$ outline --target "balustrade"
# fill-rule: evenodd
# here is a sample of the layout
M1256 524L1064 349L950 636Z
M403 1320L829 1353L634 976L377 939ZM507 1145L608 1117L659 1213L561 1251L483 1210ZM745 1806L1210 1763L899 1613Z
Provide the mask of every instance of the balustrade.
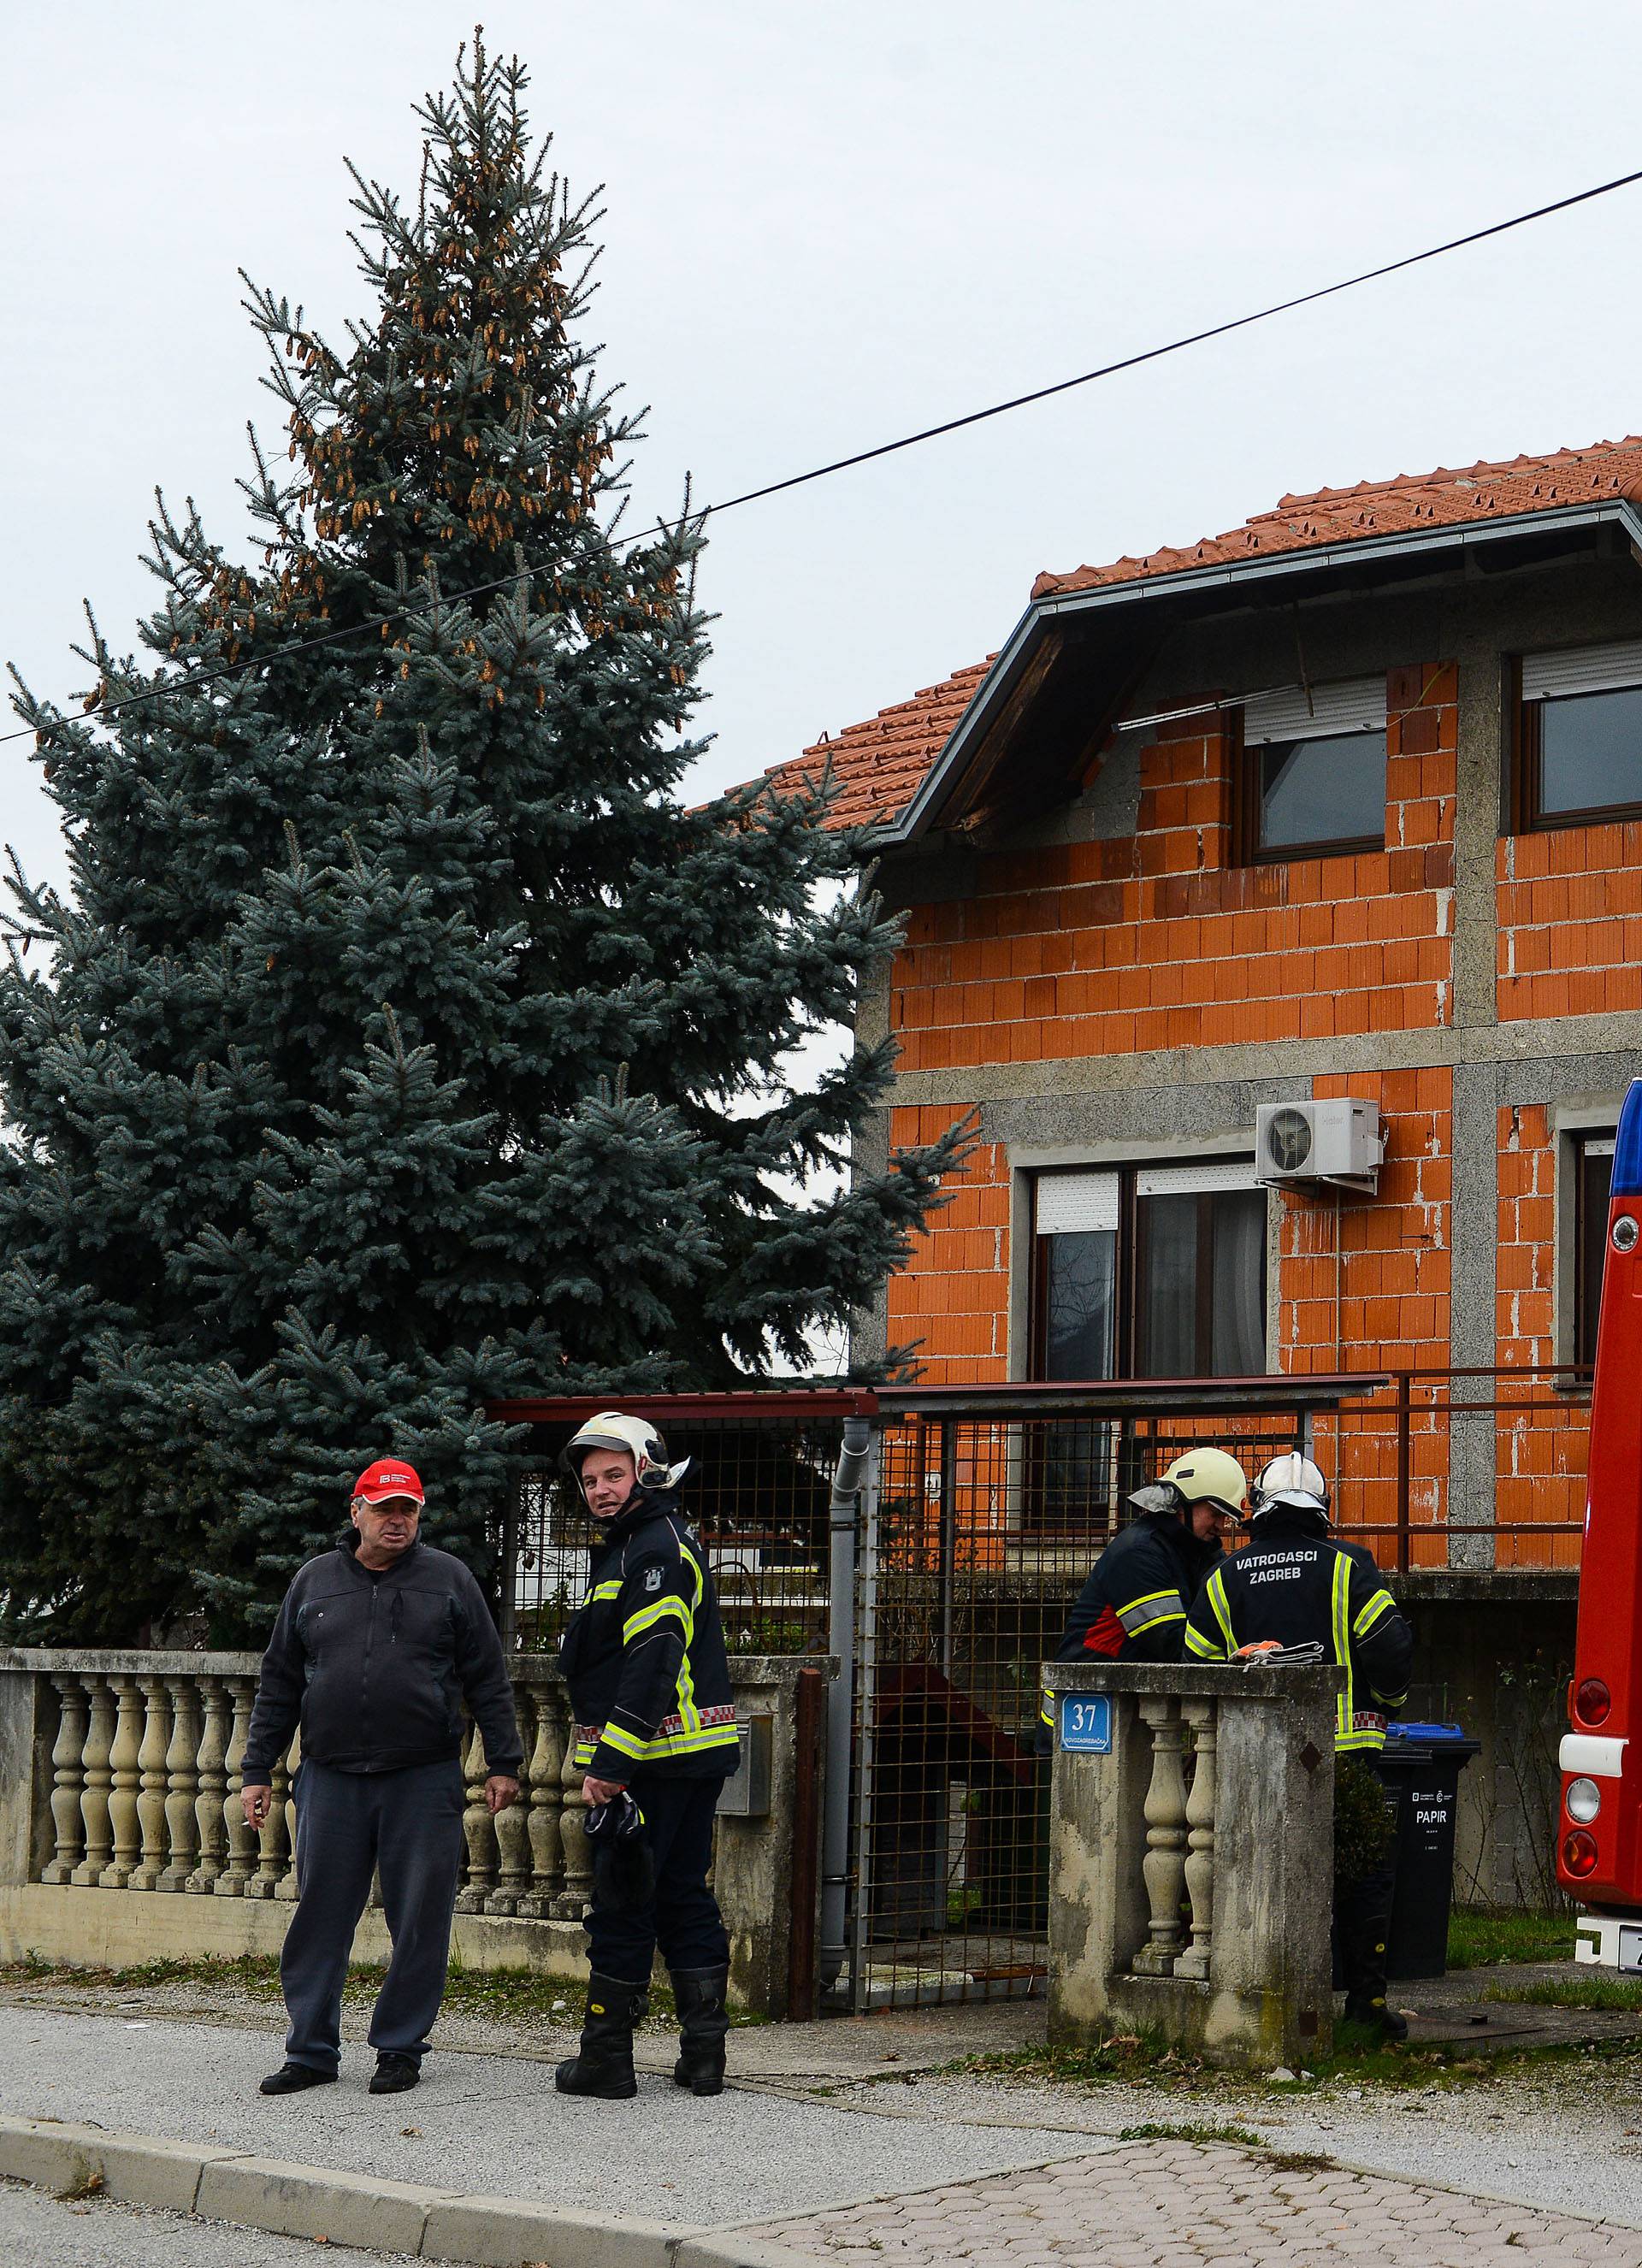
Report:
M49 1805L54 1822L55 1854L42 1871L42 1881L51 1885L70 1883L84 1847L84 1823L81 1804L89 1705L85 1688L77 1678L60 1675L52 1680L59 1702L59 1727L52 1755L54 1779Z
M257 1838L245 1817L239 1793L255 1681L245 1675L227 1679L232 1713L231 1732L224 1765L225 1790L223 1803L224 1836L228 1864L210 1887L215 1896L244 1896L255 1867Z
M1134 1969L1140 1975L1173 1974L1182 1940L1181 1909L1186 1878L1187 1802L1182 1762L1184 1730L1178 1702L1167 1696L1142 1697L1138 1712L1151 1731L1152 1749L1151 1778L1145 1802L1147 1845L1142 1870L1151 1911L1148 1940L1135 1955Z
M138 1780L136 1808L142 1857L129 1875L128 1887L136 1891L156 1889L166 1867L167 1761L172 1738L169 1690L164 1676L141 1676L135 1682L142 1697L143 1727L137 1756Z
M49 1853L39 1874L42 1884L288 1901L295 1898L296 1800L292 1788L300 1741L273 1771L269 1813L259 1835L246 1823L239 1793L256 1678L225 1668L178 1669L174 1654L162 1669L95 1670L50 1673L58 1711L49 1785L36 1795L50 1820ZM581 1827L580 1771L572 1766L567 1700L557 1682L521 1677L515 1693L526 1755L519 1802L493 1821L484 1805L486 1761L476 1726L463 1745L466 1859L458 1911L529 1919L583 1918L591 1887L591 1866Z
M183 1885L192 1894L210 1894L224 1870L226 1851L225 1802L228 1784L226 1762L231 1718L231 1703L226 1681L216 1676L202 1676L199 1681L202 1711L202 1728L197 1759L195 1843L198 1861Z

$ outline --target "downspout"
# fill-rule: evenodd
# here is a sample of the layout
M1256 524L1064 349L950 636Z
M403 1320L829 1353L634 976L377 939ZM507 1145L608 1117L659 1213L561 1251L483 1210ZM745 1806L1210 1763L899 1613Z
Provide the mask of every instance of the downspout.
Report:
M843 1971L847 1956L846 1913L849 1875L849 1826L851 1778L851 1739L854 1700L856 1548L859 1495L869 1465L872 1428L866 1418L850 1417L844 1420L843 1447L831 1491L829 1525L828 1650L840 1665L828 1695L821 1925L820 1973L822 1992L832 1989Z

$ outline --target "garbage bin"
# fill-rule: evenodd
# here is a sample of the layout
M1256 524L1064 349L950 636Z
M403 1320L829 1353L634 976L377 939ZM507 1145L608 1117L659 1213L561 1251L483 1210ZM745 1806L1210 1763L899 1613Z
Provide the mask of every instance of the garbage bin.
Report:
M1390 1727L1381 1767L1397 1798L1397 1873L1388 1940L1388 1976L1398 1979L1440 1977L1445 1973L1447 1932L1452 1897L1456 1815L1460 1773L1481 1747L1456 1725L1407 1723Z

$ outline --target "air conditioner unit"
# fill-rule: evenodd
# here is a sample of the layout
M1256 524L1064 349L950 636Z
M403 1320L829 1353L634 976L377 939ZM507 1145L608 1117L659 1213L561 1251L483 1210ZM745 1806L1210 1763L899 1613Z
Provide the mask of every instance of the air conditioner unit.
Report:
M1309 1182L1373 1192L1384 1148L1377 1104L1367 1100L1344 1098L1257 1107L1255 1178L1263 1184L1293 1185Z

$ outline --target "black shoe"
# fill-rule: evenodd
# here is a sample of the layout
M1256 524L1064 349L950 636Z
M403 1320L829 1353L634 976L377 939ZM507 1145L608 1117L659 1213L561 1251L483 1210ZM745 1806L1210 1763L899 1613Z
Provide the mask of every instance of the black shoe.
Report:
M375 2095L409 2090L419 2083L419 2065L414 2058L392 2052L379 2054L375 2072L368 2084L368 2091Z
M260 2092L266 2096L301 2092L314 2087L335 2082L338 2073L288 2060L276 2072L264 2078L260 2084Z
M1402 2015L1389 2007L1384 2000L1357 2000L1348 1996L1343 2012L1344 2021L1359 2024L1376 2029L1388 2040L1394 2043L1405 2042L1408 2036L1408 2023Z
M632 2051L633 2029L646 2007L645 1987L594 1976L590 1978L585 2014L578 2053L556 2066L555 2081L557 2091L568 2095L609 2100L628 2099L637 2093Z
M674 2083L698 2096L713 2096L723 2091L726 2062L725 2042L729 2026L726 2007L728 1970L671 1973L681 2030L681 2051L673 2073Z

